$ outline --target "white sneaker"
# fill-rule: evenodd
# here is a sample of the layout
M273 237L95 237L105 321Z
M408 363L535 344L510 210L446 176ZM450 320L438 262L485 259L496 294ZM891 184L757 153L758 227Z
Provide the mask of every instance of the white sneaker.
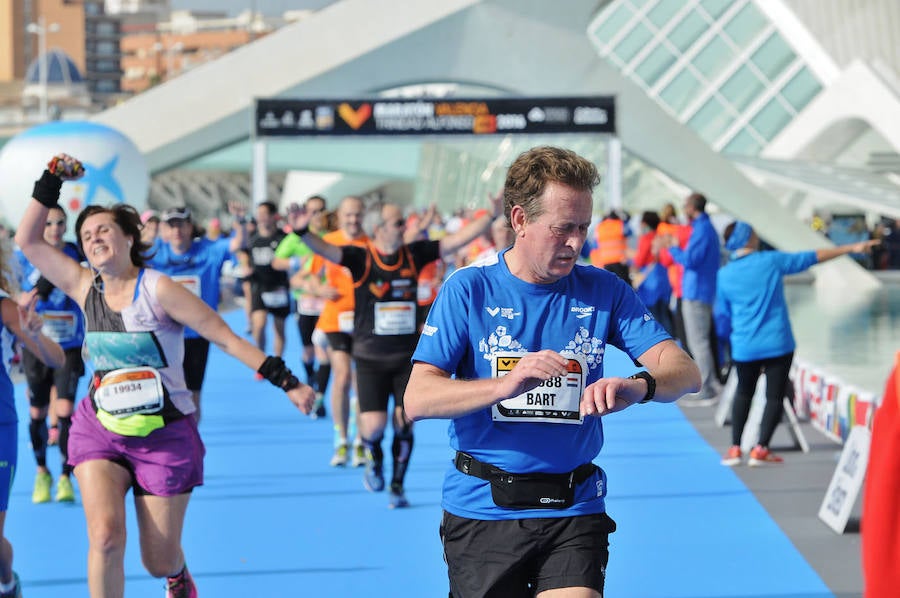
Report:
M342 467L346 466L348 458L348 446L345 444L341 444L336 447L333 455L330 461L330 465L333 467Z
M352 467L363 467L366 463L366 454L364 446L360 443L356 443L353 447L352 457L351 462Z

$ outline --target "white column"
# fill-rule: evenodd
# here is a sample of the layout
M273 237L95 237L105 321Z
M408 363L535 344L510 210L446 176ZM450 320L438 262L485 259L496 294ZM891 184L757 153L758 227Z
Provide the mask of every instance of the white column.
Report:
M38 61L38 69L40 93L39 98L39 117L42 122L49 120L48 103L48 75L47 52L47 33L59 31L60 27L56 22L46 26L44 15L39 15L37 23L29 23L26 28L27 32L37 35L38 39L38 48L39 54Z
M252 144L253 149L252 156L252 196L253 204L256 205L271 198L266 198L267 192L267 146L265 140L253 139Z
M622 149L621 140L615 136L609 136L607 140L607 172L606 177L608 202L605 210L620 209L623 207L622 188Z

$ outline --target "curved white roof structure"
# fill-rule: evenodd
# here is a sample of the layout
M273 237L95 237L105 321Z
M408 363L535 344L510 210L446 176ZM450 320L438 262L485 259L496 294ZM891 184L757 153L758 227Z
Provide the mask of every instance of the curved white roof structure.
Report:
M822 247L828 242L805 226L781 202L747 178L734 162L719 152L732 137L726 132L712 145L695 124L706 113L696 100L681 115L658 102L666 90L661 87L657 98L637 78L639 63L620 64L600 56L599 46L615 53L625 34L602 44L596 39L597 21L626 9L629 16L620 26L623 32L650 22L651 11L666 3L655 0L618 0L598 6L596 0L549 2L542 0L344 0L331 5L312 16L178 77L97 116L96 120L125 132L146 156L151 172L163 172L249 141L253 103L256 97L364 97L405 86L433 82L467 85L515 96L582 95L614 95L617 99L618 134L626 151L688 188L700 190L715 204L761 229L768 240L786 251ZM672 68L690 68L705 55L700 45L719 39L707 32L723 31L738 39L744 15L757 13L749 0L734 2L688 0L654 34L659 40L699 14L707 23ZM328 142L309 141L296 148L296 170L352 170L358 166L340 162L340 154L326 161ZM806 63L794 61L779 81L786 89L771 101L786 105L787 114L803 113L806 95L799 108L786 103L799 99L795 78ZM784 51L782 46L768 42L778 31L763 21L743 56L746 61ZM846 259L832 266L842 272L838 278L857 280L857 288L876 285L871 277ZM757 116L743 116L757 127L759 139L778 132L767 118L773 111L760 99ZM644 60L652 52L636 53L630 60Z

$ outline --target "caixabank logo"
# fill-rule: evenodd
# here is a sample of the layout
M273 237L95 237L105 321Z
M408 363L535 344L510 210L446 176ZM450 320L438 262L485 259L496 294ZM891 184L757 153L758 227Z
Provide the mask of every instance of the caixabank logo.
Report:
M146 206L149 188L149 176L145 160L132 141L120 132L107 126L85 121L60 121L37 126L20 133L0 149L0 216L13 226L17 227L32 192L34 181L40 177L48 161L56 154L65 153L80 159L85 167L85 175L80 179L64 183L60 197L60 205L73 216L86 206L95 204L104 205L119 203L131 204L140 211Z

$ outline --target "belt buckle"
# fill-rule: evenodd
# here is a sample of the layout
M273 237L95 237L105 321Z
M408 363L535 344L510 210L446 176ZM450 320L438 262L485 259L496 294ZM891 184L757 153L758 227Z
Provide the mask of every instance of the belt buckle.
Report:
M472 457L470 455L460 452L459 452L457 456L457 467L465 474L470 476L470 469L472 461Z

